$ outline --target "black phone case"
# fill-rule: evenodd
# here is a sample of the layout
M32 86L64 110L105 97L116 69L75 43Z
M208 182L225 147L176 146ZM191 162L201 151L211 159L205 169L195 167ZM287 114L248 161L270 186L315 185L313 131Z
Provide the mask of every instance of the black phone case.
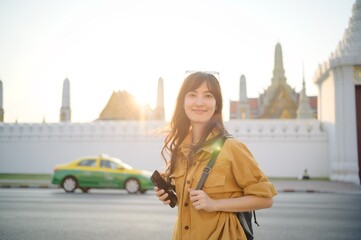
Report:
M175 207L178 199L177 198L176 194L169 183L168 183L161 177L160 173L156 170L155 170L150 178L154 185L158 187L158 189L163 189L167 194L168 192L168 197L165 199L171 201L169 205L173 208Z

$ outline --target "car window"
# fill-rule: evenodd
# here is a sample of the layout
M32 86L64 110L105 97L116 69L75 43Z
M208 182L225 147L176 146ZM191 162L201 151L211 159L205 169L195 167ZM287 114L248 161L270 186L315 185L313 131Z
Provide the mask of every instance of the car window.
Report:
M78 163L78 166L84 166L95 167L96 165L96 160L94 159L85 159L87 160L83 160Z
M119 168L117 167L119 166L115 163L111 161L105 160L101 160L100 163L100 167L115 169Z

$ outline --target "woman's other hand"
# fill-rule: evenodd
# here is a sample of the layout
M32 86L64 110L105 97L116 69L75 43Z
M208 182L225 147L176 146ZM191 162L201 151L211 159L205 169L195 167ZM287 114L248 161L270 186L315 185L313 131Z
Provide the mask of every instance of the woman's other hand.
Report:
M216 201L211 198L202 190L200 190L188 189L188 190L190 197L190 201L191 201L194 208L198 210L203 210L209 212L217 211L216 206Z

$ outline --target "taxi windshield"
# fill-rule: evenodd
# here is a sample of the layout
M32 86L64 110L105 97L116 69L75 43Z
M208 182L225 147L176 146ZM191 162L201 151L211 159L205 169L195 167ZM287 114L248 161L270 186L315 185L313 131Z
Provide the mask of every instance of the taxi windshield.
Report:
M131 170L134 168L128 164L123 162L119 159L115 158L113 158L111 159L119 165L119 167L123 167L124 169Z

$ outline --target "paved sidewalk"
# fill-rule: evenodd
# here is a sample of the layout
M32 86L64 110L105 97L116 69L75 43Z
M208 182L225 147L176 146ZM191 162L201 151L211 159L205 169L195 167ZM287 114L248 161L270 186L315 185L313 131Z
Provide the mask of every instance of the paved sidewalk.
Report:
M272 180L273 183L276 187L279 192L307 192L330 193L351 194L361 194L361 186L353 183L343 182L330 181L312 180Z
M353 183L339 182L332 181L310 180L271 180L276 187L279 193L286 192L299 192L322 193L328 193L351 194L361 194L361 186ZM51 184L49 181L33 180L6 180L0 179L0 188L59 188L59 186Z

